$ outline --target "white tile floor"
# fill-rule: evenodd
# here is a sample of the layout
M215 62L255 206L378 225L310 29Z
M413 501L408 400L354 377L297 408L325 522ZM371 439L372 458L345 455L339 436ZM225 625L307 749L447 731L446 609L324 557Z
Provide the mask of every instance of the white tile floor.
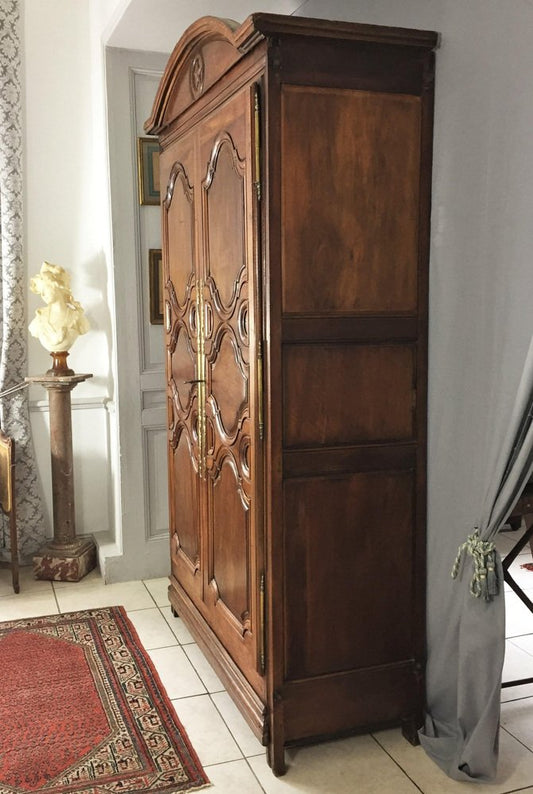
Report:
M246 724L181 620L172 616L167 598L167 579L159 579L104 585L97 572L93 572L78 584L35 581L30 569L23 569L20 595L12 594L9 571L0 570L0 620L59 613L93 607L119 604L124 606L153 662L208 775L217 794L405 794L466 794L470 792L505 794L512 792L533 792L533 685L503 690L501 745L498 777L493 783L484 785L454 782L444 775L420 748L409 745L395 729L287 751L289 770L286 776L276 779L267 766L264 750ZM504 681L533 675L533 617L510 589L506 594L507 622L507 643ZM515 561L514 570L523 587L533 590L533 573L520 569L520 563L532 559L528 549ZM499 540L501 551L509 549L518 536L514 533L502 533Z

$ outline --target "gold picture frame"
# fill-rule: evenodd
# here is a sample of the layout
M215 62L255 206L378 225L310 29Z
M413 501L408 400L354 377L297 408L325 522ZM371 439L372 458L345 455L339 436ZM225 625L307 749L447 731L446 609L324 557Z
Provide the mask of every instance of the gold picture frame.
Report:
M163 324L164 297L162 263L162 249L149 249L149 284L150 324Z
M160 148L158 139L154 137L139 137L137 154L138 166L139 201L141 205L158 205L160 201L159 166L159 158Z

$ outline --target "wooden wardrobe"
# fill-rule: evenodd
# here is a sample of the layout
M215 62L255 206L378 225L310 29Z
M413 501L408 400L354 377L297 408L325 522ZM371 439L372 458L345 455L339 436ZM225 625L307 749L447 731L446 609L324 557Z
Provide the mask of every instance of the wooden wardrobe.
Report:
M427 308L435 33L258 13L239 24L211 17L202 18L185 32L170 57L145 131L159 137L165 303L171 574L169 596L174 611L182 617L254 730L268 748L269 761L276 775L285 772L285 746L401 723L413 742L424 708Z

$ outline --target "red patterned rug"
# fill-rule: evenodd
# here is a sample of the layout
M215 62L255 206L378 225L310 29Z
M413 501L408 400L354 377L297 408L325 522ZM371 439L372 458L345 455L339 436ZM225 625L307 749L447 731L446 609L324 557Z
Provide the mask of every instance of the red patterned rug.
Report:
M18 620L0 623L0 794L35 792L42 794L172 794L197 790L208 786L209 782L133 626L122 607L111 607L38 618Z

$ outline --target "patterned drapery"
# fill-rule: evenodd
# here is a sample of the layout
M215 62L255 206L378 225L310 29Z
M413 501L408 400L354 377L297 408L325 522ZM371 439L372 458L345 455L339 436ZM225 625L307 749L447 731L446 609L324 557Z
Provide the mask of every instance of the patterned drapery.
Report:
M22 128L20 15L19 0L0 0L0 393L24 380L27 373L26 282L25 269L22 256L23 223L22 214ZM0 399L0 423L4 432L15 440L16 458L16 503L20 559L27 563L45 540L45 529L41 499L31 436L27 391L23 390ZM10 539L3 516L0 528L0 551L8 545Z

